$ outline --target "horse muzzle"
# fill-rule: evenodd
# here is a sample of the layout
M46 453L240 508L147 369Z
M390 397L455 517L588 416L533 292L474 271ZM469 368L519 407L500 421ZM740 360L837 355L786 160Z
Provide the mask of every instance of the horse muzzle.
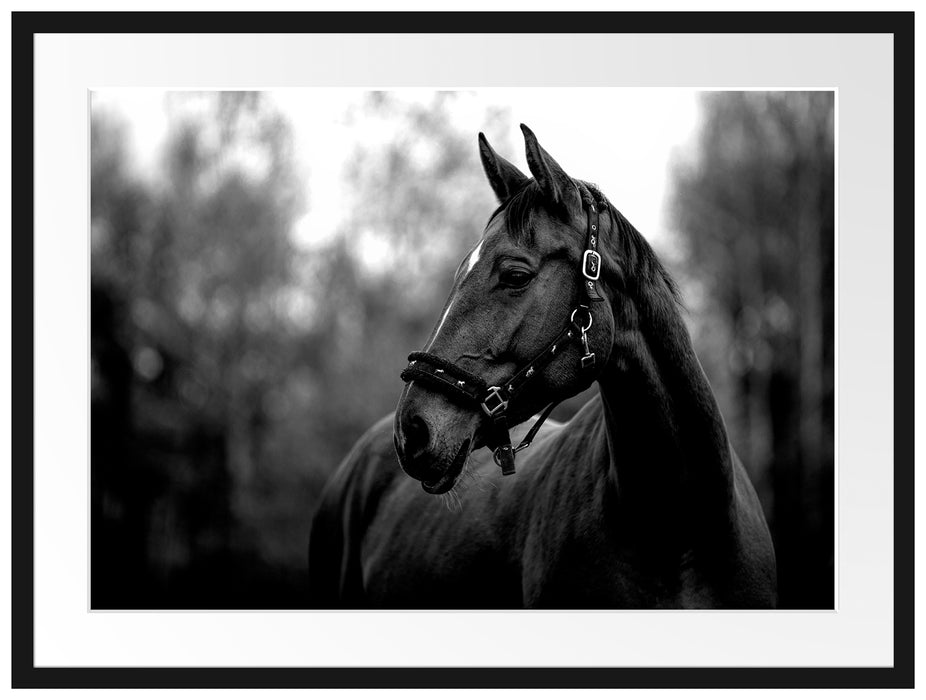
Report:
M430 494L439 494L447 492L453 487L463 470L472 447L472 440L468 438L464 440L450 458L439 453L443 450L435 450L427 423L419 416L411 416L397 424L394 433L394 443L400 466L411 477L421 482L423 490Z

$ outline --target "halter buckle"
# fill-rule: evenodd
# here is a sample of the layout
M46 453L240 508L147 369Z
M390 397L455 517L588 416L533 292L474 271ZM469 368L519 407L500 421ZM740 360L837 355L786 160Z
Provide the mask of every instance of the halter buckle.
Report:
M595 251L589 249L584 251L582 266L583 274L588 280L595 281L599 280L601 269L601 255Z
M497 386L493 386L488 389L488 394L481 404L482 410L490 417L494 417L505 410L508 404L508 400L503 397L501 388Z

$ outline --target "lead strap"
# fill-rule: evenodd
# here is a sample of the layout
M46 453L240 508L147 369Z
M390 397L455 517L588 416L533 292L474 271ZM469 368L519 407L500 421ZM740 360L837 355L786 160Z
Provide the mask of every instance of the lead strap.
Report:
M501 445L494 450L493 455L497 465L501 467L503 475L510 475L515 473L515 461L514 456L519 452L529 447L542 425L550 415L552 411L560 402L556 401L551 403L543 410L534 424L517 447L512 448L510 441L510 437L506 444Z

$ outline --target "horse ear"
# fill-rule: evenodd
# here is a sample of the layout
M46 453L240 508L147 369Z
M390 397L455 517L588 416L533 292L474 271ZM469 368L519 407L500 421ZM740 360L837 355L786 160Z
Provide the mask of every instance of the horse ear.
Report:
M504 202L526 183L528 178L514 165L496 153L489 144L483 133L480 132L478 137L480 156L485 173L494 192L500 203Z
M525 139L526 155L530 171L548 200L556 205L565 206L577 196L576 187L571 179L560 166L540 145L535 135L524 123L520 125Z

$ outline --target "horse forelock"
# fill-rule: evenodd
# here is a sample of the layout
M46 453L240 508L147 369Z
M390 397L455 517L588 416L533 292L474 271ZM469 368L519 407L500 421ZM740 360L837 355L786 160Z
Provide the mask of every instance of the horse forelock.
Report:
M507 234L512 241L519 245L523 243L532 243L534 239L534 213L545 206L544 197L537 182L531 178L511 196L499 205L489 218L488 226L499 216L504 216L504 227Z

